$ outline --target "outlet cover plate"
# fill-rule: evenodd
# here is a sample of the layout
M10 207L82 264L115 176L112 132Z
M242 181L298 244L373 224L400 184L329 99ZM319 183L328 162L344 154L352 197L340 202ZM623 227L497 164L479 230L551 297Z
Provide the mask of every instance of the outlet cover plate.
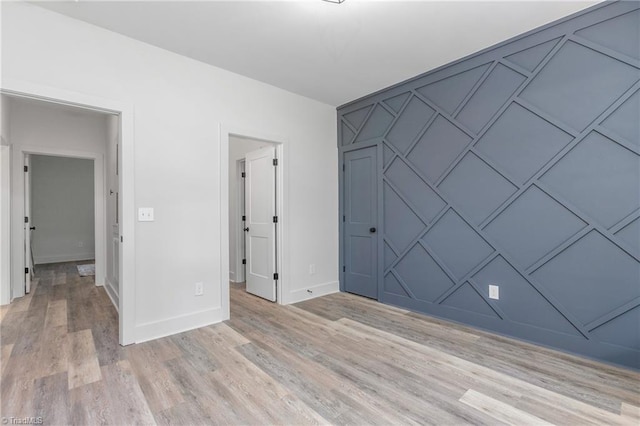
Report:
M489 298L499 300L499 286L495 285L489 285Z

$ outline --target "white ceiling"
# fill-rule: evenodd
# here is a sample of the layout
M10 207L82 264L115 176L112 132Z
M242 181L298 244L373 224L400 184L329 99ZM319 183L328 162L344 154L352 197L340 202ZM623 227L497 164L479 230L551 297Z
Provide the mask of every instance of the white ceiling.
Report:
M276 1L237 1L125 1L37 2L41 6L174 52L332 105L337 106L414 76L595 4L600 1L381 1L347 0L340 5L318 0Z

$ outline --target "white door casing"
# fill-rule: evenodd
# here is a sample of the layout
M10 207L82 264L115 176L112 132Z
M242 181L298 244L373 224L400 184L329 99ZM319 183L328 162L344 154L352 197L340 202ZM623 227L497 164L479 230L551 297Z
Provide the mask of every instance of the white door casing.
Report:
M119 115L120 139L120 147L119 158L120 170L118 186L120 197L119 209L120 227L120 240L118 280L120 284L119 305L119 342L122 346L136 342L135 304L135 242L134 221L135 215L134 192L134 109L132 104L36 84L27 81L3 79L0 92L4 95L23 97L99 111ZM58 155L83 158L93 158L96 175L102 176L103 159L90 153L62 150L45 150L38 147L23 147L12 154L14 158L26 152L47 155ZM16 255L12 270L13 296L22 297L21 279L18 275L23 274L19 267L24 262L21 248L23 235L18 235L18 228L14 228L16 232L11 244L20 255ZM104 194L96 199L96 215L100 216L96 223L102 220ZM15 173L13 184L18 192L22 192L19 188L23 180L22 173ZM24 202L17 203L15 218L20 220L24 209ZM96 252L100 249L103 258L106 245L103 240L103 244L96 244ZM104 190L104 185L96 185L95 190L97 194ZM101 230L96 229L96 239L101 231L104 234L104 222Z
M274 165L275 147L266 147L247 154L245 161L245 173L246 245L246 291L253 294L271 301L276 301L276 280L274 276L276 272L276 225L273 220L276 215L276 192L275 169Z

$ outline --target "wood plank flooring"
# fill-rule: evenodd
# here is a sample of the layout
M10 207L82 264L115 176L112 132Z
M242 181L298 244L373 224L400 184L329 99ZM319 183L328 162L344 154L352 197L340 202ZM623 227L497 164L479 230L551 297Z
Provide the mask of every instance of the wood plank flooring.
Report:
M283 308L245 293L242 286L231 285L231 321L124 348L117 345L117 314L103 289L93 284L93 277L79 277L75 262L38 267L33 293L0 309L1 417L8 418L42 417L44 425L144 424L183 425L353 424L357 425L460 424L554 424L587 425L640 424L640 374L401 310L341 292Z

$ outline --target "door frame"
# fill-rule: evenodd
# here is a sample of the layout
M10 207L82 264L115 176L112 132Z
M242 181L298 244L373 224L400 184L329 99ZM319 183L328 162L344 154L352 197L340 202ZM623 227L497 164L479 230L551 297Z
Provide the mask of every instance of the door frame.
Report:
M243 229L244 226L241 220L236 223L238 224L233 231L236 238L236 259L234 281L238 283L246 280L246 265L242 263L242 261L245 255L245 235ZM244 158L236 160L236 175L235 177L237 185L236 190L236 201L239 208L236 213L238 217L243 213L244 213L240 207L245 205L244 195L245 193L244 179L241 174L245 171L245 159Z
M12 207L11 203L12 177L12 149L10 145L0 145L0 228L0 234L5 236L0 241L0 305L5 305L10 303L12 299L11 262L11 215Z
M383 198L383 170L384 166L383 149L382 141L376 140L369 141L338 147L339 154L339 254L339 288L341 292L345 292L345 240L344 223L341 216L346 215L344 197L345 193L344 186L345 182L344 175L345 154L362 149L373 147L377 148L376 154L377 160L377 173L376 173L378 193L377 194L377 218L378 222L376 227L378 231L376 234L377 242L377 301L381 302L384 294L384 258L384 228L382 225L384 221Z
M94 187L94 241L95 263L95 286L104 286L105 282L106 266L106 231L105 210L106 206L105 189L105 180L104 157L101 153L70 150L62 150L54 148L45 148L30 146L21 146L20 153L24 162L27 156L37 155L92 160L94 167L93 179ZM22 186L26 194L27 181L23 179ZM29 219L29 225L32 225L32 216ZM30 260L23 257L25 264ZM29 174L33 170L30 167ZM28 180L31 181L31 175Z
M133 105L120 101L103 98L19 80L4 79L1 83L0 93L7 96L32 99L40 101L76 107L119 116L120 157L119 192L122 194L118 213L121 219L121 247L119 259L119 298L118 302L119 322L119 344L124 345L135 343L135 233L134 162L135 158L134 145L134 110ZM16 259L11 260L12 269L13 297L24 295L24 289L17 293L15 283L18 281L22 282L19 265L24 263L23 255L18 255ZM12 234L12 256L22 251L14 249L24 244L22 236ZM19 211L12 216L12 223L24 216L20 201L13 200L12 205L17 204ZM13 188L22 188L24 176L20 172L18 181L12 181ZM13 153L14 158L20 159L25 148ZM105 214L105 203L103 198L100 208L101 214ZM106 238L101 252L106 256ZM106 191L104 183L99 190ZM106 228L100 230L105 237ZM37 150L37 147L32 147L28 150Z
M278 250L276 265L279 276L276 294L276 304L289 304L289 282L290 277L289 262L290 255L289 244L289 194L288 175L289 169L287 164L289 145L287 137L269 134L244 126L220 124L219 129L220 149L218 159L220 174L219 203L220 209L219 213L221 234L220 239L220 262L219 266L221 290L221 304L223 320L230 319L229 269L229 136L234 136L268 142L275 146L278 163L276 170L276 201L278 220L276 231L276 237Z

